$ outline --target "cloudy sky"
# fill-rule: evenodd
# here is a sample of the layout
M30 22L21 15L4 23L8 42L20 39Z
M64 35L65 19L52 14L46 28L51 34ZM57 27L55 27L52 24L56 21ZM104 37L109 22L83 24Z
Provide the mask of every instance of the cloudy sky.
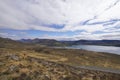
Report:
M120 40L120 0L0 0L0 37L6 37L14 39L31 38L45 38L61 40L70 40L89 39L115 39Z

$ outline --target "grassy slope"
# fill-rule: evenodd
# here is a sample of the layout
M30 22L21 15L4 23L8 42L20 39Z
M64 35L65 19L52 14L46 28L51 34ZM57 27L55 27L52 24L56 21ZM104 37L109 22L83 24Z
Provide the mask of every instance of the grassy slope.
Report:
M38 55L43 55L49 60L56 59L54 60L59 60L58 62L71 65L82 66L80 65L89 66L95 66L102 67L111 68L120 69L120 63L119 59L120 61L120 56L118 55L111 54L105 53L101 53L90 51L81 50L69 49L61 49L45 48L35 49L34 51L38 53L40 54ZM62 61L63 59L63 63Z
M78 69L73 66L82 66L80 65L87 66L95 66L108 68L119 69L120 71L120 56L111 54L101 53L94 52L90 51L69 49L57 49L42 47L37 46L37 47L29 45L23 45L12 41L12 43L9 43L9 40L8 42L10 46L9 47L7 46L8 44L5 44L5 46L0 48L0 80L119 80L120 78L120 74L116 74L98 71L94 71L82 69ZM12 44L16 44L17 47L11 46Z
M120 75L116 74L109 73L96 71L90 71L82 69L75 69L72 67L66 66L69 65L74 66L76 65L96 66L109 68L120 69L120 60L119 62L120 56L114 55L111 54L111 55L100 53L86 51L80 50L70 50L58 49L44 48L40 48L43 49L39 52L35 52L34 50L23 50L9 49L1 48L0 51L0 73L0 80L8 80L8 79L15 80L48 80L50 79L55 80L61 80L60 77L63 80L99 80L98 78L102 77L101 78L100 80L118 80ZM11 57L12 54L12 56L14 55L18 57L18 60L15 59ZM79 72L85 74L79 74ZM105 77L107 79L102 79ZM66 79L66 78L70 78L71 79ZM38 74L37 75L37 76L34 75ZM92 78L96 77L95 78L95 79ZM6 77L7 79L5 79ZM48 79L46 78L50 78Z

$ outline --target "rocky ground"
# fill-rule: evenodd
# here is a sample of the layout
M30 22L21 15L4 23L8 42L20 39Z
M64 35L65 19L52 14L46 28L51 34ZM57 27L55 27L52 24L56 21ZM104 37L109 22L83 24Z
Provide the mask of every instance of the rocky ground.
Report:
M96 70L92 70L81 68L76 67L72 65L68 64L65 64L65 62L67 63L67 57L64 57L67 55L62 56L60 53L59 56L55 56L55 52L54 54L50 53L48 49L42 52L38 53L37 53L33 51L18 50L8 49L2 49L1 47L0 52L0 80L120 80L120 74L113 73L100 71ZM74 54L73 58L75 56ZM64 52L63 50L62 52Z

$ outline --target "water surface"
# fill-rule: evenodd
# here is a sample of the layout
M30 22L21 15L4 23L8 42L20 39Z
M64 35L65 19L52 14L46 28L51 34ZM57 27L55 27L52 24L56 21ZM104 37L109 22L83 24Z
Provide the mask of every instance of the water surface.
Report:
M92 51L101 52L105 52L110 53L119 54L120 56L120 47L110 46L104 46L90 45L72 45L74 46L66 47L64 48L75 49L82 49Z

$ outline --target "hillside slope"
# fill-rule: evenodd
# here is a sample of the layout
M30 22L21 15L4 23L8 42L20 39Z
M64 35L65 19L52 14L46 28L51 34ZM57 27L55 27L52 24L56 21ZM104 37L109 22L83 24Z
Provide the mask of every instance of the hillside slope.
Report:
M89 51L82 50L66 49L58 49L46 47L37 46L33 45L29 45L21 43L11 40L6 39L2 38L3 42L0 42L0 44L7 41L8 42L3 44L5 44L4 47L0 47L0 80L120 80L120 72L119 74L120 68L120 56L118 55L111 54L105 53L101 53ZM90 67L95 67L96 69L91 69ZM102 69L104 71L98 70L96 70L98 69ZM20 45L24 47L17 49L21 46ZM11 45L8 47L7 43ZM12 46L12 44L16 46L16 47ZM112 70L110 71L105 71L107 70Z

